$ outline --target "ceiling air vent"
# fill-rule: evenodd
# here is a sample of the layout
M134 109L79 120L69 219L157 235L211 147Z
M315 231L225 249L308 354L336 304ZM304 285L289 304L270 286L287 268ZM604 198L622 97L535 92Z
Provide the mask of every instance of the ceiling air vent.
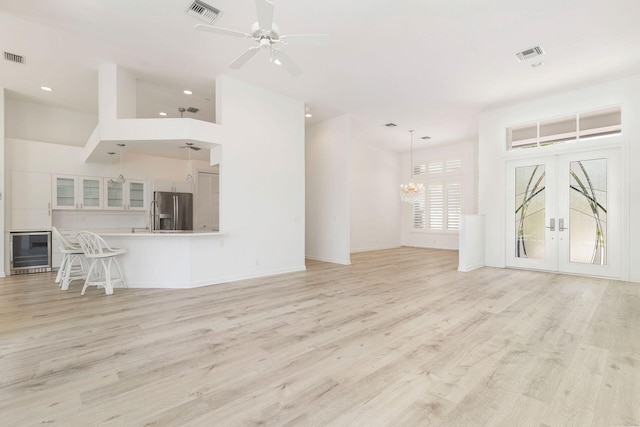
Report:
M4 58L5 60L21 64L24 64L25 61L23 56L22 56L4 51Z
M192 16L202 21L206 22L210 24L220 15L221 11L199 0L195 0L189 7L186 12L187 14Z
M542 47L543 46L538 45L538 46L533 47L520 52L514 54L517 58L519 62L520 62L539 56L544 54L545 53Z
M188 107L186 110L187 112L192 113L196 113L200 110L198 108L192 107Z
M396 127L397 125L393 123L388 123L383 126L390 127Z

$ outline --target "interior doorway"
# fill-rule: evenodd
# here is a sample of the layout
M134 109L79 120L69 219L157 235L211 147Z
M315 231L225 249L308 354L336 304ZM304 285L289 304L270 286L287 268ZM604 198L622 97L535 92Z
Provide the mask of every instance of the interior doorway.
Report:
M619 149L607 149L518 160L507 163L507 249L506 266L603 277L621 278L622 220L622 186Z

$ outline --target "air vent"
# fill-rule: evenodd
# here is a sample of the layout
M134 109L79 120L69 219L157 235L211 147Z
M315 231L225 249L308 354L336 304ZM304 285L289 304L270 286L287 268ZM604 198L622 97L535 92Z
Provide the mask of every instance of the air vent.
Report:
M187 112L192 113L196 113L200 110L199 109L194 107L190 107L186 109Z
M390 127L396 127L397 125L393 123L388 123L383 126Z
M542 47L543 46L537 45L539 46L536 46L514 54L517 58L519 62L520 62L539 56L544 54L545 53Z
M24 57L16 54L10 53L5 51L4 54L4 59L8 61L16 63L23 64L25 63Z
M186 12L187 14L192 16L202 21L206 22L210 24L220 15L221 11L199 0L195 0L190 6Z

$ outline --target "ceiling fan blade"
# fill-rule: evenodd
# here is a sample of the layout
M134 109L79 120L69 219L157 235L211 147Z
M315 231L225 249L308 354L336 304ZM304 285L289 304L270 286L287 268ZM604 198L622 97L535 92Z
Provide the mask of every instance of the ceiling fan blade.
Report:
M303 45L324 46L328 45L330 40L329 35L325 34L302 34L298 35L284 35L279 38L284 44L293 45Z
M276 60L293 76L299 76L302 72L298 65L290 59L288 55L281 51L277 51L274 55L275 60Z
M274 7L272 2L268 0L256 0L256 6L259 26L261 30L270 32L272 30L273 22L273 17Z
M230 68L234 69L238 69L240 68L259 51L259 47L258 46L247 49L242 55L241 55L232 62L229 66Z
M229 29L218 27L202 24L195 24L195 28L200 31L209 32L224 35L235 37L244 38L249 38L252 37L248 34L241 32Z

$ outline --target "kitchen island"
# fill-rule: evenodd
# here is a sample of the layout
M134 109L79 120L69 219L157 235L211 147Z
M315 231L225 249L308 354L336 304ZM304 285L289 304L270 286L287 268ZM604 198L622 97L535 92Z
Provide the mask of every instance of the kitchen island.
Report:
M104 238L111 247L126 249L126 253L118 258L128 287L133 288L190 288L228 281L227 278L220 277L215 273L221 271L218 264L223 262L219 253L224 244L225 233L210 231L161 231L157 232L141 231L129 232L102 232L98 234Z

